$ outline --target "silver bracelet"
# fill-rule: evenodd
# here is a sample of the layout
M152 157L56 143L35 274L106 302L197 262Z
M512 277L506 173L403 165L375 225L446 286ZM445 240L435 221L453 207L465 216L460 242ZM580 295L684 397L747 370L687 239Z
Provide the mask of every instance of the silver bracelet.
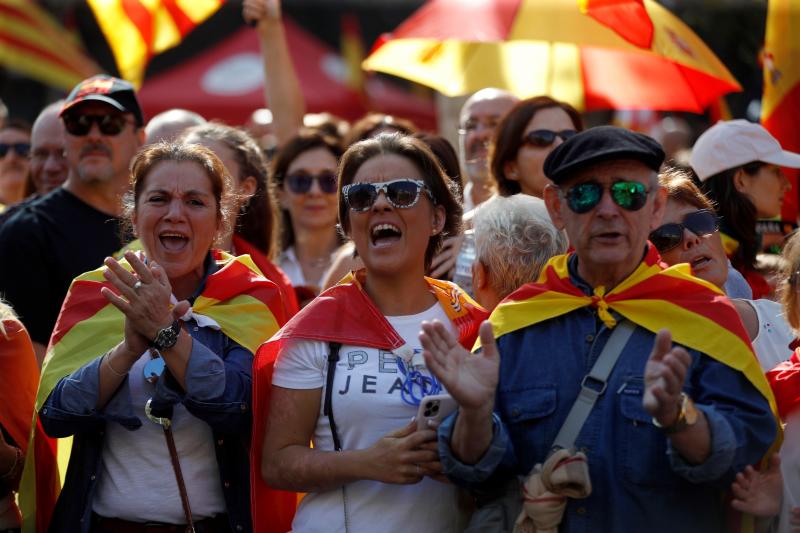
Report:
M0 476L0 478L8 478L12 477L19 465L20 461L22 457L22 452L20 448L15 447L15 456L14 461L8 471Z
M104 355L104 359L109 369L115 377L123 378L128 374L126 373L121 373L115 370L110 361L110 353L112 352L110 352Z

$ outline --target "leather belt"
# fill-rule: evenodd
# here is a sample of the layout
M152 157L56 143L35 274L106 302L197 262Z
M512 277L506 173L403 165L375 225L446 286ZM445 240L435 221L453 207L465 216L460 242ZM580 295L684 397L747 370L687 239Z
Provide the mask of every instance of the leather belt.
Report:
M172 524L153 522L144 523L124 520L116 518L108 518L92 513L92 533L185 533L189 526L185 524ZM197 533L229 533L231 529L228 519L228 515L223 513L213 517L194 522L194 528Z

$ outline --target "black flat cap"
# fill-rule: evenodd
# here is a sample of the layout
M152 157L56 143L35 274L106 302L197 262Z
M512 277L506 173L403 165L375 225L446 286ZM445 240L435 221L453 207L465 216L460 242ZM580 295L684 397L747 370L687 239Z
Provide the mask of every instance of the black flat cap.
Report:
M549 154L544 163L544 174L555 183L560 184L580 170L603 161L628 159L640 161L657 172L666 157L660 144L651 137L622 128L611 126L599 126L581 132L559 145Z

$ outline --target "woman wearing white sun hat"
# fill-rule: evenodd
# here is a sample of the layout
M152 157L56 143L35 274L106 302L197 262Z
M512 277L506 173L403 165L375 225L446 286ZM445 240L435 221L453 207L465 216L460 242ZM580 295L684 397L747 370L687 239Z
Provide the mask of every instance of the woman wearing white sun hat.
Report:
M771 291L765 279L755 271L755 259L760 247L760 238L756 231L757 219L772 218L779 215L784 195L791 186L779 167L800 168L800 154L784 150L776 139L763 126L740 119L718 122L699 137L693 148L690 163L701 183L701 189L716 205L717 211L721 218L721 233L727 254L735 268L743 274L753 290L753 298L762 298Z

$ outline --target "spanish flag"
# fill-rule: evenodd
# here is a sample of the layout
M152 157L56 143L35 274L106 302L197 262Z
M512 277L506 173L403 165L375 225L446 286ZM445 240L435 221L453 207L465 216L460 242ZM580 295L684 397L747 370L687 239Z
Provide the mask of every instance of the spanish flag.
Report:
M800 410L800 359L797 349L792 355L790 359L781 363L771 370L767 372L766 376L769 381L776 399L777 404L780 414L784 420L794 413Z
M779 419L775 398L760 367L738 313L723 293L713 285L692 275L689 265L684 263L667 268L661 267L660 258L654 246L649 245L646 257L628 278L609 291L599 286L591 297L571 283L567 266L570 254L553 257L545 266L536 282L525 285L507 297L491 314L490 320L496 339L506 334L587 306L596 307L600 319L612 329L617 323L609 310L614 310L637 325L655 333L664 327L669 329L675 342L703 353L741 372L768 401L777 421Z
M800 37L800 0L769 0L766 25L765 45L761 57L763 72L763 91L761 120L762 124L780 143L785 150L800 152L800 129L797 125L800 109ZM796 223L798 216L798 200L800 193L798 186L798 171L794 169L784 170L793 188L786 193L781 216L782 220Z
M225 0L87 0L112 51L121 77L131 82L137 87L141 86L147 64L152 57L178 44L188 33L218 10Z
M604 25L612 29L630 43L644 49L651 49L654 32L654 25L648 13L643 0L577 0L581 12L593 18Z
M100 72L99 68L84 52L82 48L54 18L41 8L32 0L0 0L0 65L16 71L56 88L69 90L82 80Z
M365 269L355 273L351 272L336 285L323 292L296 315L272 338L258 349L255 360L253 375L253 439L251 447L251 495L254 531L263 531L266 526L279 518L284 531L291 530L292 515L276 517L264 503L275 497L276 491L269 488L260 476L263 440L267 421L272 380L273 365L279 354L284 341L291 338L331 342L389 350L397 349L405 343L373 303L363 288ZM431 291L458 330L460 343L467 348L477 339L479 325L489 314L457 286L450 282L425 278ZM294 493L284 493L288 497L294 498Z
M125 316L105 299L99 290L104 286L118 292L103 276L106 266L79 276L71 284L51 338L42 370L35 407L38 412L59 380L112 348L122 340ZM286 320L277 287L263 277L248 256L233 257L216 249L213 254L219 268L207 278L205 287L192 306L192 311L216 320L225 335L254 353L259 345L275 333ZM35 449L37 453L28 455L20 487L24 532L46 531L46 522L34 522L33 516L51 516L54 502L50 497L49 485L41 484L50 471L42 467L38 451L44 439L57 450L58 466L63 477L68 465L72 439L50 439L37 432L31 434L29 449ZM34 414L34 421L39 428L38 415ZM130 270L126 262L121 263Z
M26 456L31 455L38 457L42 475L40 479L40 494L45 507L52 508L56 499L58 488L58 482L56 478L55 451L46 438L40 424L35 429L37 446L35 450L29 446L29 439L34 412L34 405L39 379L39 369L29 335L22 324L18 320L4 319L0 328L0 403L3 407L0 411L0 424ZM46 531L48 515L42 513L30 518L38 531Z

